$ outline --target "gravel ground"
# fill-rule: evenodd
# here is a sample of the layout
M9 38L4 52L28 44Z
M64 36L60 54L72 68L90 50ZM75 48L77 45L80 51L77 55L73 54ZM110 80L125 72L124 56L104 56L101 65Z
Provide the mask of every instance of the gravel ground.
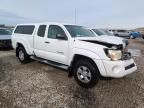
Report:
M130 40L130 44L129 48L134 49L140 49L140 56L135 56L134 58L138 66L137 72L120 79L104 80L100 80L96 87L88 90L80 87L72 78L68 78L67 72L62 70L56 69L45 64L40 63L35 61L28 64L23 65L19 62L15 56L15 51L0 51L0 108L144 108L144 64L143 66L144 60L144 40L137 39L135 40Z

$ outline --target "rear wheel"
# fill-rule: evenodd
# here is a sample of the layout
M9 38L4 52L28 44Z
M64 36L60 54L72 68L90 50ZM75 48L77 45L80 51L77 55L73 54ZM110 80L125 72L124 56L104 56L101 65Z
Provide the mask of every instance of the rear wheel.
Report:
M75 64L74 71L74 77L77 83L81 86L85 88L91 88L95 86L97 84L100 77L99 71L98 69L92 61L87 59L83 59L81 60Z
M29 55L28 55L23 47L18 47L16 53L17 51L17 56L20 62L23 63L28 63L30 60Z

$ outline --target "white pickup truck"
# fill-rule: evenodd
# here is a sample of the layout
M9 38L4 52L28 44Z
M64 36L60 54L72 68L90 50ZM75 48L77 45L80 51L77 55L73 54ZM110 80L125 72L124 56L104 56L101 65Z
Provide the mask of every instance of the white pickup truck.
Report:
M33 24L18 24L15 28L12 37L12 44L14 49L16 49L16 55L22 64L23 63L27 63L31 59L37 60L60 68L67 69L69 72L69 76L74 76L75 79L79 85L85 88L90 88L97 84L98 81L101 76L105 77L109 77L118 78L123 77L137 70L137 67L134 61L131 56L131 54L126 51L126 46L124 42L121 40L113 38L115 37L109 38L111 37L103 39L105 38L96 37L94 33L88 29L82 26L68 24L52 23L37 23Z

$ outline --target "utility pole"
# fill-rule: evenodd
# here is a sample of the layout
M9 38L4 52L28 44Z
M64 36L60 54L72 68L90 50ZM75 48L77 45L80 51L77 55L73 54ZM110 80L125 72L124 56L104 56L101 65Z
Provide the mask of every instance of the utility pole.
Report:
M77 22L77 12L75 7L75 25Z

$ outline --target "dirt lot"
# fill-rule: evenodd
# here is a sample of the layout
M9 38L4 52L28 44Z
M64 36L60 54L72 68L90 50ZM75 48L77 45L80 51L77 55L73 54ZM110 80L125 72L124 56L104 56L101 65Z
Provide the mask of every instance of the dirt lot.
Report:
M144 108L144 51L144 40L139 39L137 40L130 40L130 44L129 48L139 50L139 54L137 54L134 58L138 66L137 72L120 79L104 80L100 80L97 86L93 89L87 90L78 86L76 82L71 78L66 77L68 72L57 69L48 66L48 65L40 63L35 61L25 65L20 64L20 63L15 56L15 51L0 51L0 108Z

